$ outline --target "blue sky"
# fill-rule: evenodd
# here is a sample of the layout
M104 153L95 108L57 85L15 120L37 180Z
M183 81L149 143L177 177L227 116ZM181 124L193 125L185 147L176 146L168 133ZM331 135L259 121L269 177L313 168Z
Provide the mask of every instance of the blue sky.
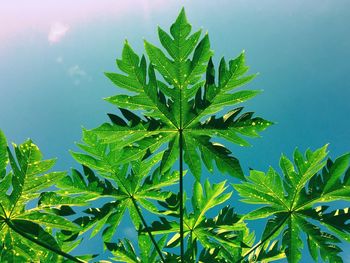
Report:
M249 167L265 170L271 165L277 168L279 156L282 152L290 156L296 145L303 151L308 147L314 149L328 143L331 157L335 157L350 150L350 76L349 71L350 51L350 2L345 0L291 1L252 1L178 1L170 0L144 1L140 0L122 1L103 0L99 1L46 1L32 0L24 2L14 0L0 2L0 125L10 141L20 142L29 137L35 141L47 157L58 157L57 169L65 170L78 166L68 153L68 149L76 149L74 142L80 140L81 127L92 128L107 120L106 113L116 110L101 99L121 92L104 77L103 72L115 70L115 59L120 56L125 37L139 53L143 53L143 38L157 44L156 26L168 29L183 5L186 9L187 15L194 28L201 28L209 33L212 48L215 52L214 61L218 61L223 56L229 59L236 56L244 49L252 72L261 73L248 87L255 89L263 89L264 93L246 104L245 108L278 123L262 134L264 138L252 140L253 148L231 147L245 169ZM343 255L350 260L350 255ZM232 200L234 206L238 201ZM344 248L350 248L347 243ZM129 231L125 225L125 232Z

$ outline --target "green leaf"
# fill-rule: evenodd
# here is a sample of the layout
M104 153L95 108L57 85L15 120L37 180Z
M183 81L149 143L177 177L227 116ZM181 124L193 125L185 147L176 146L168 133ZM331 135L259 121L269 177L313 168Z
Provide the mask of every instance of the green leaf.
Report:
M264 240L272 240L278 236L282 231L283 230L286 223L289 218L289 216L287 213L283 212L279 213L275 213L274 216L267 221L264 231L263 231L261 239Z
M185 212L184 221L184 236L188 238L188 243L192 239L189 250L197 248L197 242L206 248L211 249L219 248L221 246L225 245L228 250L234 250L237 255L240 255L241 247L245 245L242 240L246 236L242 233L247 231L245 224L241 221L241 217L236 214L233 209L227 206L220 210L217 216L213 218L207 218L207 212L211 209L216 208L221 204L228 200L231 196L232 192L224 193L227 187L224 182L216 184L210 184L207 179L203 189L201 185L198 181L194 182L192 201L193 212L189 213ZM178 246L180 241L179 228L179 223L175 221L170 221L164 217L160 217L160 221L154 221L150 229L152 233L156 235L163 234L171 234L166 247L174 247ZM161 205L172 210L173 206L177 207L178 201L178 196L175 201L174 198L165 200L165 204ZM193 258L190 251L188 257Z
M201 184L195 181L193 191L192 204L194 211L194 215L196 219L193 226L194 228L204 220L204 214L210 209L228 200L232 196L232 192L224 194L222 193L228 188L225 185L225 181L218 184L213 184L212 187L207 179L204 185L204 194Z
M197 150L196 140L193 137L189 136L184 136L183 141L184 139L183 143L185 151L184 155L184 159L195 178L199 181L201 176L201 170L202 172L201 165L200 156Z
M128 201L123 201L119 202L112 201L105 204L100 208L90 208L84 211L86 213L92 216L87 217L79 218L76 221L81 222L83 229L82 233L87 231L93 228L91 233L91 237L93 237L101 231L106 225L106 227L103 231L102 235L104 242L110 242L112 239L120 223L128 205Z
M54 261L58 261L58 255L24 238L16 232L11 229L6 233L7 235L3 242L2 246L4 247L3 251L4 252L0 254L2 262L8 262L7 260L11 260L10 262L16 262L20 260L28 261L28 259L39 260L39 259L45 262ZM11 222L14 227L20 231L25 233L33 238L35 238L55 249L60 249L55 239L38 225L32 222L24 220L14 220Z
M166 171L170 169L174 164L177 161L179 153L179 137L177 134L169 143L168 148L165 152L163 158L161 162L161 171Z
M210 45L208 33L201 37L201 30L191 33L192 27L187 20L184 9L182 9L175 22L171 25L169 33L158 27L158 34L162 49L145 40L144 44L149 61L143 56L138 56L127 41L124 46L121 59L117 59L117 65L121 73L106 73L107 77L117 86L128 91L128 94L120 94L107 98L108 101L118 106L122 115L115 115L109 114L112 124L105 123L99 127L84 133L83 138L84 144L79 144L80 148L89 154L72 153L74 158L79 162L98 170L102 173L112 173L107 162L122 165L141 158L148 152L152 153L167 145L160 168L165 171L172 167L179 153L177 149L181 145L184 152L184 160L197 180L201 178L201 160L205 163L206 169L213 170L212 163L215 162L220 171L243 180L243 174L238 161L227 148L211 138L224 139L236 144L244 146L250 145L242 136L256 137L272 123L259 117L253 117L253 113L249 112L240 115L242 107L231 109L229 113L222 115L222 110L241 103L256 96L261 91L251 90L234 90L253 79L255 75L245 76L248 69L245 63L243 54L226 64L224 59L220 62L218 83L215 83L215 70L211 58L213 54ZM105 149L100 145L105 143ZM95 139L88 138L96 135Z
M80 163L84 165L99 171L104 176L109 177L120 169L120 166L142 158L146 153L154 151L173 138L177 134L172 132L165 132L157 131L156 133L145 131L142 128L139 134L132 131L127 131L127 127L123 130L124 135L117 133L115 135L118 139L116 142L104 144L103 138L105 138L104 133L107 128L110 132L117 126L112 126L107 124L103 127L97 128L95 132L83 130L83 136L84 144L77 144L80 148L89 154L85 154L72 152L72 156ZM95 133L100 134L102 139L99 139ZM149 133L150 136L145 135Z
M38 211L30 211L26 213L15 217L17 219L21 219L36 223L40 225L44 225L48 227L54 228L71 231L76 231L81 230L79 226L60 216L53 214L40 212Z
M136 254L135 250L130 241L126 239L123 240L125 241L121 241L117 244L113 243L106 243L108 250L110 250L115 257L114 260L118 261L122 261L128 263L137 263L141 262L141 261Z
M146 62L144 57L140 60L127 41L126 41L124 46L121 60L117 60L117 64L120 70L127 74L127 76L116 73L104 73L116 86L138 93L136 96L121 96L119 95L111 97L106 100L120 107L135 110L141 109L146 111L146 115L161 119L163 121L172 127L174 120L165 105L158 100L158 96L149 92L149 89L157 89L156 83L151 82L147 84L146 81Z
M254 220L268 217L273 215L277 213L276 209L274 207L266 206L257 209L251 212L250 212L244 216L244 219L249 220Z
M349 166L350 164L350 154L346 154L336 159L334 163L333 163L329 172L331 175L327 181L327 182L324 187L323 191L325 194L337 189L339 185L339 181L341 177Z
M324 262L341 262L342 260L338 253L343 252L339 247L334 244L336 243L340 243L339 239L332 235L321 231L320 228L308 222L302 218L298 217L297 220L299 221L298 224L303 231L307 234L308 240L309 250L315 261L319 260L318 259L318 251L320 251L321 257Z
M75 202L75 205L79 205L79 203L83 203L80 205L86 205L87 202L100 198L103 196L107 197L114 196L118 193L116 189L112 186L110 181L106 180L102 180L97 177L92 170L85 166L83 166L84 176L77 170L73 169L71 175L63 178L56 185L61 189L57 192L62 198L59 202L58 197L55 197L58 203L65 204L65 199L68 205ZM49 197L43 196L47 198Z
M299 236L300 232L300 227L295 216L294 217L293 215L289 217L288 222L288 227L283 234L283 245L286 246L285 252L288 260L288 262L299 262L301 258L301 250L303 246L303 242Z
M221 173L227 173L233 176L244 180L244 176L240 165L238 159L232 156L230 151L221 144L217 143L212 143L209 136L192 136L194 137L200 151L205 165L209 171L213 172L212 161L215 161L216 165Z
M309 180L308 186L305 190L301 192L300 199L298 203L298 209L303 210L301 209L310 208L317 203L323 203L340 200L349 201L350 187L350 181L348 180L350 173L349 160L348 160L350 154L346 154L336 159L334 163L330 160L327 161L327 165L323 167L322 172L316 175Z
M271 242L271 244L268 242L263 245L259 247L250 255L246 261L247 262L270 262L283 259L286 257L285 253L284 253L282 248L278 246L278 241L274 240L276 241Z
M246 215L245 219L267 218L273 216L275 217L269 220L262 237L262 240L274 238L287 226L282 239L286 254L289 262L300 262L302 242L301 237L303 231L307 236L309 252L313 258L317 261L319 253L324 261L333 262L341 262L339 254L341 250L336 244L341 239L349 242L349 225L346 223L349 217L348 208L335 210L327 213L327 206L313 207L319 203L347 200L346 196L349 192L349 171L350 157L348 153L336 159L334 163L329 159L326 166L327 145L314 151L308 150L303 154L297 149L294 153L294 164L283 154L280 160L280 166L284 176L280 176L272 167L267 173L252 170L246 182L233 186L243 198L243 202L263 205ZM314 224L315 222L326 227L328 231L324 231Z
M346 222L350 219L350 211L349 207L342 209L337 209L333 211L327 212L329 206L320 206L313 209L308 209L300 212L304 215L318 221L327 228L340 238L344 239L345 241L350 242L350 224Z
M90 216L82 216L74 221L82 227L80 234L92 229L91 238L103 230L102 236L105 242L110 242L114 236L118 226L127 210L137 231L143 225L134 203L135 200L141 212L143 208L154 214L164 214L153 202L156 201L164 201L173 193L162 188L174 185L179 180L179 173L176 171L172 172L169 170L164 172L160 172L160 168L154 169L152 168L161 161L165 152L160 152L142 160L136 160L121 168L115 166L107 161L109 158L103 150L99 159L105 162L105 166L92 167L99 171L103 177L109 178L102 181L90 168L84 166L84 176L76 170L73 170L71 177L66 177L57 184L62 189L58 191L59 196L53 196L50 198L55 198L57 203L80 205L86 202L103 198L108 197L110 201L103 201L102 207L92 208L83 211ZM45 204L44 199L40 202ZM43 198L48 195L44 193Z
M9 262L26 261L29 259L35 261L44 260L57 262L59 255L35 243L33 240L37 240L49 246L52 250L60 251L61 249L56 240L51 233L51 229L71 231L79 231L80 227L66 219L57 212L57 213L50 209L41 210L43 209L37 206L36 200L41 195L43 191L47 190L56 184L66 176L66 172L48 172L55 165L55 160L42 160L42 155L38 147L30 140L18 145L13 144L14 151L13 152L8 148L5 136L0 132L0 164L3 171L0 183L0 247L4 248L0 255L0 262ZM55 200L46 200L47 207L56 206ZM8 159L10 163L9 173L6 174ZM27 209L29 204L32 209Z
M159 257L156 251L153 247L152 243L148 235L141 233L138 236L138 244L140 251L140 258L136 253L135 249L130 241L126 239L121 240L117 243L106 243L107 248L111 251L114 256L114 260L118 261L138 263L154 263L159 262ZM162 250L165 246L166 236L162 237L157 243L159 248Z

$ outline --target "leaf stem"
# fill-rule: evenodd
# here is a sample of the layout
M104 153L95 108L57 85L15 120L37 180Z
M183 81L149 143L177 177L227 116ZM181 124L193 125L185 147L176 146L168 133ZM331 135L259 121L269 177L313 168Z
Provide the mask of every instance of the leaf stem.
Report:
M179 181L180 201L180 250L181 262L183 263L184 261L184 237L183 222L184 216L183 197L183 130L179 128L179 168L180 172L179 177Z
M132 195L131 199L135 208L136 209L139 216L152 242L153 243L156 250L161 259L161 261L165 263L165 260L161 251L154 237L151 232L149 227L148 227L147 223L144 218L141 212L139 207L138 206L134 197Z
M280 223L277 227L274 228L265 238L261 240L247 252L236 261L236 263L239 263L248 256L255 250L260 246L262 245L268 240L283 226L286 221L290 216L290 214L288 214Z
M37 239L36 239L15 226L11 221L12 220L7 219L5 222L10 228L18 234L36 244L49 250L57 254L62 256L75 262L82 263L88 263L88 262L75 257L51 246Z

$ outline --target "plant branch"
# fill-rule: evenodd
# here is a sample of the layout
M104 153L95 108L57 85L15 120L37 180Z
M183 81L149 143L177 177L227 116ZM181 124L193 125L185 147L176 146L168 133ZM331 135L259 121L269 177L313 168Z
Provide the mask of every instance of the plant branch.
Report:
M288 214L280 223L280 224L271 231L265 238L261 240L247 252L236 261L236 263L239 263L248 256L255 250L260 246L262 245L268 240L283 226L286 221L290 216L292 214Z
M165 260L161 251L149 228L146 221L145 220L138 206L134 197L131 197L131 199L135 208L136 209L139 216L152 242L153 243L156 250L161 259L161 261L165 263Z
M87 263L87 261L82 260L64 252L49 245L48 244L41 241L24 232L20 229L15 226L11 221L12 220L7 219L5 222L10 228L18 234L34 243L51 251L66 258L71 260L75 262L82 263Z
M183 263L184 261L184 237L183 222L184 216L183 197L183 131L181 128L179 131L180 134L179 139L179 168L180 172L179 177L179 181L180 201L180 248L181 262Z

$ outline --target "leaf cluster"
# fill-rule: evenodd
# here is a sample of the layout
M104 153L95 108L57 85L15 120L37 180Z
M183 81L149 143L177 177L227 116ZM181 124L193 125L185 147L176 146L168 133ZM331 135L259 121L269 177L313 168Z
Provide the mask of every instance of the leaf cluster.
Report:
M144 40L146 55L138 56L126 40L120 59L116 60L118 71L105 73L106 77L126 92L105 99L116 106L116 113L108 114L110 121L90 130L83 129L82 141L76 145L81 149L70 153L83 170L74 169L70 172L51 172L55 159L44 160L38 147L30 139L10 150L4 134L0 131L0 262L81 262L94 261L97 255L72 256L68 253L78 246L83 238L88 237L94 240L100 235L100 247L113 255L101 262L119 261L133 263L180 262L271 262L285 258L292 263L301 261L303 244L307 244L309 252L316 262L321 259L325 262L342 262L340 242L350 240L350 211L348 205L350 194L350 153L345 154L332 161L327 158L327 145L314 151L308 149L303 155L297 148L291 161L283 154L280 160L281 173L270 167L266 173L252 169L249 175L245 176L239 161L224 143L249 147L248 138L260 137L260 133L270 126L272 122L245 111L241 104L259 94L258 90L241 89L257 75L248 73L244 52L228 62L222 57L216 69L208 35L200 31L193 32L183 8L168 32L159 27L158 34L161 48ZM242 202L260 206L246 215L239 215L232 206L233 188L242 198ZM129 220L133 226L136 242L120 237L122 220ZM234 183L224 181L213 183L203 176L204 168L212 174L227 174ZM249 220L266 219L267 223L260 238L251 230ZM193 182L189 197L184 188L183 181Z

